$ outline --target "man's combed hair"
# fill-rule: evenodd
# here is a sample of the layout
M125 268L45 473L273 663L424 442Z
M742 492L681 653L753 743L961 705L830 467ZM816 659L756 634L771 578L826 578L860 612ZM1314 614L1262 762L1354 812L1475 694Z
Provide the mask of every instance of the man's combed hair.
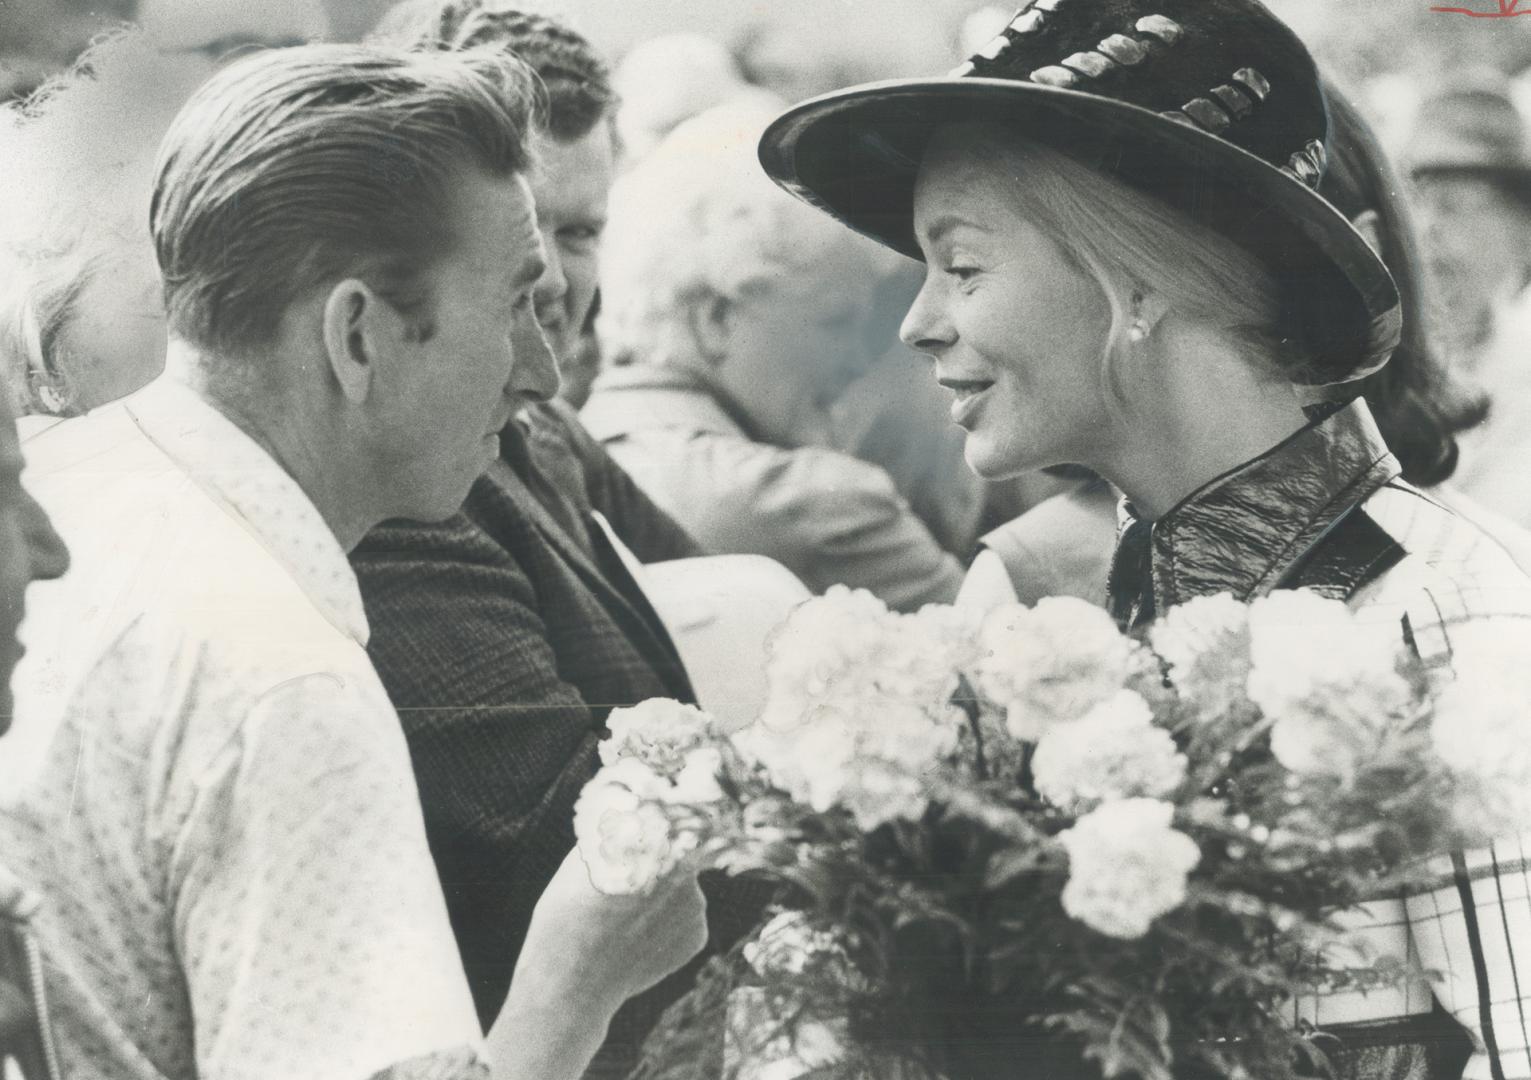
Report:
M157 164L150 219L172 333L213 352L240 354L269 344L290 304L325 284L353 276L362 279L409 318L423 337L429 334L428 304L420 272L455 243L448 217L453 180L469 169L505 177L525 172L531 164L528 137L544 105L536 79L526 66L498 51L429 55L365 46L313 45L253 55L220 72L193 96L170 127Z
M555 140L566 142L583 138L613 112L616 102L609 65L587 39L558 20L504 5L496 0L406 0L386 13L370 41L398 47L452 51L485 47L506 50L533 68L545 85L548 101L547 130Z

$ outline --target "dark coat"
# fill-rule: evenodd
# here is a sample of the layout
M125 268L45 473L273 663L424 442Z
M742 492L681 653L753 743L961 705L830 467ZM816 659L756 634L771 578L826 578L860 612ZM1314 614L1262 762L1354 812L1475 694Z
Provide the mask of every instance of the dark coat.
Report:
M370 654L402 720L419 784L427 832L476 1004L486 1029L502 1005L535 902L573 844L572 809L582 787L598 768L597 748L609 710L658 696L694 701L687 674L665 629L588 510L605 513L621 536L626 526L650 559L695 553L684 533L644 497L603 452L553 482L531 462L582 444L578 428L560 430L561 414L543 410L530 441L513 425L502 438L503 456L475 486L461 514L439 525L389 522L372 532L352 555L371 626ZM622 1009L591 1075L622 1075L634 1063L637 1045L666 1003L683 993L695 971L688 969ZM756 922L760 906L731 900L709 890L715 942L735 939ZM594 475L577 502L561 493L581 471Z

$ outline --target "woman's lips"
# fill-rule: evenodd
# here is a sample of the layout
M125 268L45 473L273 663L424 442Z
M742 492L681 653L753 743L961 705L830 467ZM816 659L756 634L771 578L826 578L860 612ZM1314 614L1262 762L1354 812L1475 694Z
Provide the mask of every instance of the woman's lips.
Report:
M987 392L994 384L992 380L968 380L944 378L939 380L939 384L953 392L954 398L950 412L952 421L960 426L966 427L984 401Z

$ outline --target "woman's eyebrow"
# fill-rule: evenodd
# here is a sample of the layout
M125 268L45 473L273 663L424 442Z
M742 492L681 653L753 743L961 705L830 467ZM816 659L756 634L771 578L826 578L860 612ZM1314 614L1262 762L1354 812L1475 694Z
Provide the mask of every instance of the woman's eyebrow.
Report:
M984 225L969 218L951 213L947 213L937 216L924 230L926 243L935 243L952 230L959 227L965 227L986 232L988 231Z

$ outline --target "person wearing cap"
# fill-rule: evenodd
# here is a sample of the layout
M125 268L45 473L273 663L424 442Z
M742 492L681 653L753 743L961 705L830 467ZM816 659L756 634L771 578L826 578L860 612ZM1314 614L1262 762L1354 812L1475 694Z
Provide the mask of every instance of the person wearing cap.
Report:
M935 378L952 392L952 419L967 431L967 462L986 478L1066 463L1091 467L1125 494L1108 586L1110 609L1124 628L1140 628L1171 606L1224 591L1246 601L1279 588L1305 587L1407 631L1405 638L1442 681L1452 677L1453 648L1471 627L1522 632L1531 613L1531 583L1499 545L1407 484L1353 383L1384 365L1400 336L1399 295L1383 263L1349 222L1315 190L1326 172L1329 133L1325 97L1312 59L1293 33L1256 0L1038 0L1025 6L996 38L946 76L853 87L789 108L763 136L762 164L782 186L852 227L928 264L924 285L903 323L904 340L933 357ZM1443 889L1371 904L1370 944L1403 958L1413 944L1423 969L1440 973L1434 986L1305 1002L1304 1016L1343 1036L1333 1060L1341 1077L1459 1076L1462 1029L1475 1043L1467 1077L1531 1077L1531 1056L1519 970L1531 962L1531 928L1501 900L1520 879L1521 849L1515 841L1443 860Z
M1503 75L1475 73L1423 102L1405 153L1444 292L1441 308L1462 368L1489 395L1490 413L1486 422L1464 436L1456 486L1469 497L1524 526L1531 526L1531 487L1524 470L1531 451L1531 215L1531 154L1525 120L1508 94Z

